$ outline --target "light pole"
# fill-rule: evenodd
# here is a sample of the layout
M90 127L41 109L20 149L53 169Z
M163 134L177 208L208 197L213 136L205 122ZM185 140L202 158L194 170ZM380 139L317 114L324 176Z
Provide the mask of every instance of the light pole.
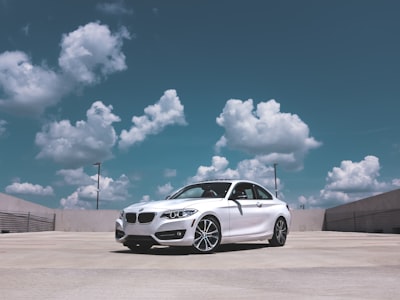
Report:
M99 207L99 191L100 175L100 169L101 163L99 162L97 162L92 165L96 165L98 166L98 170L97 185L97 197L96 208L98 211Z
M277 184L277 175L276 168L277 170L276 166L277 168L277 163L275 163L273 164L274 168L274 172L275 184L275 192L276 198L278 193Z

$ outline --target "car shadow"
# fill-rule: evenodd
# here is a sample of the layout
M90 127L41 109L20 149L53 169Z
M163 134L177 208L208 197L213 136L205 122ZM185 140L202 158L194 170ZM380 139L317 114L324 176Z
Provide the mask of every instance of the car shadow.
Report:
M110 251L111 253L126 254L138 254L147 255L170 256L197 255L203 255L205 254L194 252L191 247L184 247L182 246L178 247L158 246L154 246L150 249L146 250L142 250L132 251L128 249L118 250L114 251ZM239 243L235 244L228 244L222 245L212 254L229 252L242 251L248 251L266 248L270 247L268 243ZM207 255L211 254L206 254Z

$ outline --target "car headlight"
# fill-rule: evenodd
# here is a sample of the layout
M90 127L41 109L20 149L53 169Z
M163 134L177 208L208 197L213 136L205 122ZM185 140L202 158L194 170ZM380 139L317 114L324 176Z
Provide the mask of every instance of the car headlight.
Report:
M165 212L160 216L163 218L175 219L179 218L183 218L188 217L196 213L198 211L195 209L183 209L179 210L170 210Z
M121 210L119 215L119 219L123 220L124 218L124 210Z

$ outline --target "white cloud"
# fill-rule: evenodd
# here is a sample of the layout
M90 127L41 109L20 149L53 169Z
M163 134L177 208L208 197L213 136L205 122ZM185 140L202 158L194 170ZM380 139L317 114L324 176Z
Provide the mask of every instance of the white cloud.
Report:
M275 182L274 167L269 165L266 165L261 161L256 158L254 159L244 160L238 163L237 169L240 175L240 178L243 178L255 181L267 187L271 188L275 186ZM284 186L278 176L277 178L277 186L282 190Z
M123 129L120 135L119 148L125 149L137 143L139 143L146 139L147 135L152 135L160 133L166 126L178 124L179 125L186 125L184 113L184 108L175 90L171 89L164 92L164 94L156 104L148 106L144 110L144 115L139 117L135 116L131 119L133 124L129 131Z
M82 167L75 169L63 169L56 172L57 175L62 176L65 183L69 185L88 185L92 184L92 180L93 181L91 177L85 173Z
M62 198L60 201L61 206L65 209L91 209L92 207L90 203L89 202L80 200L79 197L78 192L74 192L66 198Z
M392 181L392 185L398 187L400 187L400 179L393 179Z
M97 73L99 71L103 76L126 69L125 56L121 50L123 43L123 39L130 39L129 33L124 26L117 32L114 35L107 26L96 23L89 23L84 26L81 26L75 31L63 36L61 44L62 49L59 59L59 64L63 71L77 81L86 84L91 84L98 83L101 78Z
M390 189L391 185L388 183L378 181L380 166L379 160L376 156L369 155L359 162L355 162L348 160L342 161L339 167L334 167L328 174L326 178L326 185L320 192L319 197L313 196L308 197L302 196L298 199L303 204L307 204L311 206L320 206L322 207L338 205L358 200L377 194L384 192Z
M7 122L4 120L0 119L0 137L4 135L6 132L6 128Z
M142 199L140 201L141 203L146 202L152 201L151 200L151 199L149 195L143 195Z
M212 159L211 166L202 166L198 167L196 175L189 179L189 182L194 182L213 179L236 179L240 176L238 171L228 168L229 162L225 157L217 156L213 156Z
M93 102L91 107L87 112L87 121L77 121L74 127L69 120L64 120L47 124L43 127L41 132L37 133L35 141L36 145L42 148L36 158L50 159L58 163L71 167L77 167L90 164L97 161L103 161L112 157L112 147L116 144L117 136L111 123L120 122L120 118L112 113L113 106L105 106L101 101Z
M104 13L114 15L123 15L125 14L129 15L133 14L133 10L132 9L128 9L125 4L124 1L119 1L115 2L111 2L111 3L106 2L97 4L96 7L98 10Z
M195 176L189 178L188 182L194 182L213 179L248 179L257 182L270 189L271 193L275 185L274 168L265 164L257 159L245 160L239 162L236 169L229 168L229 161L225 157L215 156L212 159L211 166L201 166L198 168ZM281 189L283 185L277 177L277 184Z
M98 176L97 174L90 176L83 172L82 167L74 170L61 170L57 172L57 174L63 176L66 184L78 186L74 192L66 198L60 199L60 204L65 208L92 208L97 198L97 180ZM128 189L130 184L128 177L126 175L122 174L119 178L115 179L105 176L100 175L99 181L100 189L99 197L100 201L122 201L128 199L129 195Z
M335 167L329 172L326 179L327 183L324 190L329 191L337 191L349 193L367 192L380 191L386 184L378 182L380 166L378 157L373 156L366 156L361 162L353 162L349 160L342 161L339 167Z
M35 116L42 114L46 107L56 104L66 92L67 83L63 83L58 74L45 66L34 66L26 54L18 50L13 52L5 52L0 55L0 91L3 90L4 98L0 98L0 109L13 114Z
M50 196L54 195L53 187L49 186L43 187L43 186L36 184L28 183L26 182L24 183L15 182L5 188L5 192L12 194L26 194L44 196Z
M176 177L177 173L177 170L175 169L165 169L164 172L164 177L168 178L175 177Z
M303 161L305 156L309 150L319 147L322 144L309 136L310 132L308 127L296 114L284 113L280 112L280 104L273 100L259 103L254 111L253 101L250 99L246 101L232 99L227 101L223 111L216 120L217 124L225 129L225 133L216 144L216 149L218 153L225 146L256 156L258 160L262 161L266 164L278 163L285 168L298 170L303 168Z
M89 23L63 36L61 44L61 52L59 58L59 66L61 70L54 71L44 64L40 65L34 65L28 55L20 51L7 51L0 54L0 109L11 114L34 117L38 117L49 107L55 105L67 94L75 91L77 85L89 85L97 83L104 77L118 71L126 70L125 56L122 50L123 40L131 38L125 26L113 34L107 26L96 23Z
M107 177L100 176L100 192L101 200L108 201L122 201L126 200L129 196L128 189L130 182L128 178L124 173L119 178L115 179ZM97 174L92 177L95 180L97 180Z
M165 197L171 193L174 189L172 185L168 182L167 184L160 186L157 187L157 194Z

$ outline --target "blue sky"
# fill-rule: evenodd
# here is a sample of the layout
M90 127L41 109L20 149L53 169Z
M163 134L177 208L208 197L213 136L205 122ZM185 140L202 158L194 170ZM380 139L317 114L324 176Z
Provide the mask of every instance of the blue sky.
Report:
M53 208L96 208L97 167L92 164L101 161L100 194L100 209L120 209L133 202L163 198L173 190L193 181L216 178L244 178L257 181L274 191L274 163L276 163L279 195L293 207L332 207L400 187L400 145L399 128L400 92L400 5L398 1L47 1L1 0L0 9L0 191Z

